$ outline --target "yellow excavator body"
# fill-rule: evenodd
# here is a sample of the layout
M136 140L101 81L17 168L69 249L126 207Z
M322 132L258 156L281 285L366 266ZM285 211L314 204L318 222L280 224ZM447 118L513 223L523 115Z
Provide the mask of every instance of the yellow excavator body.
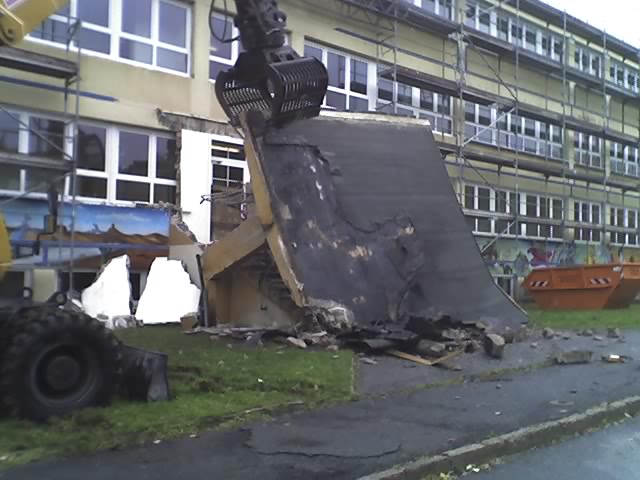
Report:
M12 259L10 242L9 233L3 216L0 213L0 280L2 279L5 273L9 268L11 264Z

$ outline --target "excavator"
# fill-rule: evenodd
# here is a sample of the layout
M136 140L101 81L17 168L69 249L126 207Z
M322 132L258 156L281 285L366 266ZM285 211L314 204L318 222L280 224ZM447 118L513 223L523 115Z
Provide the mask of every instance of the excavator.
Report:
M161 367L149 370L154 363L152 352L127 350L101 322L83 313L59 308L66 303L66 296L62 291L43 304L32 302L28 295L22 300L0 308L0 407L8 413L35 420L45 420L53 416L67 415L82 408L109 404L121 383L147 383L149 391L169 393L165 372ZM237 126L241 113L252 111L260 113L268 125L278 128L295 121L318 116L328 87L328 74L323 64L314 58L303 58L285 43L286 15L279 9L276 0L235 0L237 13L234 19L244 50L233 67L220 73L216 81L216 94L231 124ZM67 0L0 0L0 48L14 47L51 15L67 5ZM0 278L11 267L12 253L7 227L0 211ZM55 228L57 221L57 195L50 195L49 228ZM213 15L216 0L212 0L209 15ZM220 34L212 29L213 36ZM222 39L228 42L238 39Z

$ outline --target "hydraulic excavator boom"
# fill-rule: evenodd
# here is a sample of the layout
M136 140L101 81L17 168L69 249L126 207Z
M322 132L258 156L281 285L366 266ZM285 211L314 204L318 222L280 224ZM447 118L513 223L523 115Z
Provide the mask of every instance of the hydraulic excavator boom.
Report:
M315 58L302 58L285 42L286 16L279 8L276 0L236 0L237 13L234 22L239 31L244 52L240 54L236 63L230 70L221 72L216 79L216 94L232 125L238 125L238 117L240 113L251 110L257 110L263 113L268 122L277 127L296 120L314 117L319 114L328 87L328 73L323 64ZM220 40L219 33L212 28L212 34ZM212 14L215 0L210 4ZM228 42L234 39L224 39L222 41Z
M5 45L13 45L20 41L43 22L51 15L66 5L69 0L0 0L0 46Z

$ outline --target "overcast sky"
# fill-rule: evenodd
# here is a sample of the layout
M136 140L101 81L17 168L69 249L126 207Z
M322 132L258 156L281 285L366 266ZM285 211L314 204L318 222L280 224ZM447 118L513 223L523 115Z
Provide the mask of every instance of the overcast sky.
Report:
M640 48L640 2L636 0L543 0L549 4L597 27L605 30L609 33L635 46Z

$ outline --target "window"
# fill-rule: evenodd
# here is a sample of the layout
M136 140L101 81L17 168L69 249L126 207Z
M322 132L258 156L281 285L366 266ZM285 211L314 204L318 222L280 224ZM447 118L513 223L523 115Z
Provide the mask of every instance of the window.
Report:
M452 0L406 0L410 3L412 3L426 11L442 16L449 19L452 19Z
M587 49L578 47L576 50L574 56L575 67L580 70L600 78L602 74L601 68L602 64L602 57L598 54Z
M466 102L465 107L465 117L467 121L466 128L466 133L468 138L474 138L475 142L490 144L494 144L496 142L495 135L495 128L491 127L493 116L495 112L489 107L482 105Z
M237 40L232 42L227 41L238 37L238 31L233 24L232 18L227 18L218 14L214 14L212 21L213 28L216 36L210 35L210 42L209 69L209 78L214 81L220 72L235 64L238 56L242 49L241 42Z
M611 169L613 173L635 177L640 176L638 164L639 158L638 148L632 146L611 142L610 147Z
M576 201L574 203L574 221L579 223L586 224L601 225L601 208L598 204ZM574 231L575 239L578 240L599 242L601 237L601 233L599 229L591 228L575 228Z
M78 164L76 190L76 196L87 198L107 199L108 182L106 142L107 134L107 128L84 124L78 125Z
M451 134L452 130L452 106L451 97L397 82L396 113L428 120L435 132ZM378 81L378 99L377 106L379 111L390 113L394 113L392 107L394 91L392 81L379 76ZM379 68L384 71L384 66Z
M118 155L115 194L115 200L120 201L150 203L166 202L175 204L175 192L176 178L175 165L177 153L175 139L159 135L123 130L114 132L118 138Z
M172 0L71 0L69 5L52 16L38 29L31 33L29 37L65 45L70 40L68 32L69 16L82 22L82 28L73 39L73 45L81 49L118 59L147 65L163 70L188 74L190 61L191 9L184 3Z
M563 201L560 199L531 194L521 194L521 209L520 213L527 218L522 222L520 233L528 237L554 239L562 239L562 230L561 226L550 223L536 222L537 219L561 221L563 217Z
M638 74L637 70L631 68L621 64L616 63L612 63L609 70L610 81L628 90L638 93Z
M58 119L54 118L14 111L4 112L0 113L0 150L10 153L17 153L37 156L64 162L67 149L66 133L67 129L64 122ZM52 178L58 178L49 172L34 169L23 170L16 166L8 165L1 165L0 170L0 190L6 190L12 192L24 192L45 193ZM64 179L59 178L61 187Z
M248 167L245 160L245 152L241 141L236 139L225 140L216 138L211 141L211 157L213 165L212 194L223 196L218 202L214 201L211 213L211 222L212 232L229 231L236 227L242 220L246 214L246 194L244 186L250 179Z
M325 100L325 106L341 111L347 111L365 112L370 110L369 89L370 67L375 67L367 62L350 56L315 45L305 44L305 56L312 56L323 62L327 68L329 76L329 85Z
M614 227L630 229L630 232L626 232L617 230L611 232L611 240L614 244L637 246L638 244L638 210L618 207L610 207L610 219L609 224Z
M523 151L532 154L552 158L561 159L563 154L562 145L562 136L561 127L536 121L531 119L510 114L506 114L484 106L466 102L465 106L466 130L467 139L475 136L474 141L482 143L498 144L502 147ZM492 123L496 126L489 128Z
M575 162L584 166L598 168L603 168L601 154L602 139L599 138L592 135L588 135L581 132L574 132Z
M536 30L531 27L527 25L526 27L525 42L525 48L529 49L530 50L535 51L537 47L537 35Z
M467 219L474 233L486 233L504 235L515 235L516 229L514 222L512 218L518 211L518 207L515 193L503 190L492 189L485 186L465 185L462 204L465 209L475 211L486 215L475 215L467 213Z

